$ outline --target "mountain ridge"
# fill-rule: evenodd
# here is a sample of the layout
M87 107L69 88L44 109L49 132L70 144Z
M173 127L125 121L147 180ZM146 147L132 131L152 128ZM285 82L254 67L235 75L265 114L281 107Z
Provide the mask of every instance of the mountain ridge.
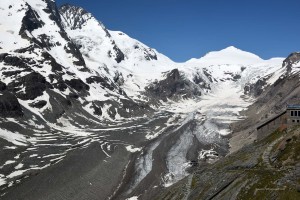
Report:
M241 146L258 138L253 133L256 122L281 109L288 99L279 98L283 93L289 99L296 95L297 87L292 92L286 89L298 81L300 56L296 52L284 60L280 58L265 61L252 54L232 47L213 53L208 53L209 59L195 62L177 63L155 50L119 31L110 31L91 14L79 7L68 5L58 9L53 0L1 0L0 6L0 55L0 194L9 199L23 198L37 199L61 196L68 198L94 198L88 195L95 192L96 198L106 198L110 196L124 199L134 195L152 195L178 182L188 175L191 160L204 164L212 163L228 154L230 150L230 138L233 130L241 137L247 136L248 141L241 140ZM27 193L28 189L36 186L39 192L32 194ZM52 176L57 183L50 186L48 181ZM73 161L77 159L85 159L84 165ZM78 186L78 195L73 193L74 184ZM66 172L66 179L61 180L62 172ZM272 93L277 95L275 100L271 99ZM213 64L211 58L219 60ZM81 174L80 179L73 174Z

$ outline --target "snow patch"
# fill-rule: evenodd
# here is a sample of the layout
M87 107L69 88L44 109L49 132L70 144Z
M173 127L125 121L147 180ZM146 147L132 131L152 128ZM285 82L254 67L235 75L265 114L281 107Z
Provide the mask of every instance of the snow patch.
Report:
M138 196L134 196L132 197L125 199L127 200L138 200Z
M9 142L13 143L14 145L21 146L27 146L28 144L28 142L24 135L22 135L18 133L9 131L5 129L0 128L0 138L7 140Z
M126 146L126 150L133 153L138 152L142 150L142 148L134 148L133 145L128 145L130 146Z

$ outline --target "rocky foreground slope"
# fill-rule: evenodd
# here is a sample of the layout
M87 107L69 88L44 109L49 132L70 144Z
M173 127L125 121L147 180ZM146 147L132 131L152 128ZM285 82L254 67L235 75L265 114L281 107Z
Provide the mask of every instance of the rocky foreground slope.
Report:
M264 60L253 54L231 47L215 52L211 52L199 59L192 59L184 63L176 63L155 50L119 31L110 31L90 13L79 7L68 5L57 8L54 0L1 0L0 6L0 194L2 199L125 199L136 195L141 199L150 199L160 191L168 191L173 184L177 185L195 169L190 167L196 163L206 166L225 156L231 151L236 150L258 138L254 131L256 123L281 111L289 100L298 98L299 70L299 53L293 54L286 59L278 58ZM181 197L180 191L174 196Z
M300 158L299 153L300 141L299 128L295 128L287 133L282 131L277 131L262 140L250 145L244 147L238 151L218 161L212 165L202 165L193 169L193 173L186 178L160 194L155 196L155 199L229 199L294 199L299 199L300 195Z

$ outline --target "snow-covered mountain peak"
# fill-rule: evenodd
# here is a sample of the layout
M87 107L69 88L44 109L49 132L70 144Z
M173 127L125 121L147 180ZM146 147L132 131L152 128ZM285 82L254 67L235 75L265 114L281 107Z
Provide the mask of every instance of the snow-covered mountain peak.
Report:
M212 65L229 64L252 64L259 63L263 61L260 57L252 53L241 50L233 46L230 46L226 48L219 51L213 51L208 53L204 56L199 59L192 59L187 62L189 63L199 63Z

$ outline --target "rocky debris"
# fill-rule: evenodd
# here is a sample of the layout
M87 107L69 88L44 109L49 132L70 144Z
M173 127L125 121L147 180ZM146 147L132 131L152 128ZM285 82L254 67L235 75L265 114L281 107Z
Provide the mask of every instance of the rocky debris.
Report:
M23 111L21 106L17 98L11 93L6 91L4 92L0 92L0 117L19 117L23 116Z

